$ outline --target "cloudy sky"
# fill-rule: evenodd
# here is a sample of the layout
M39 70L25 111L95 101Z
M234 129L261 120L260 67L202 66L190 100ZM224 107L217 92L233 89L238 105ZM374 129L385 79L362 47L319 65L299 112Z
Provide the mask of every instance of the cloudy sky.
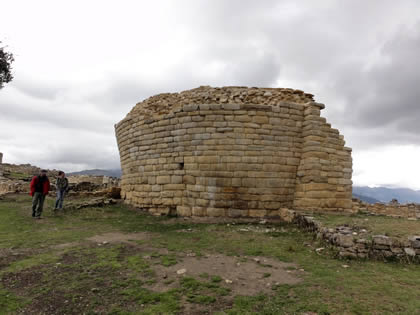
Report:
M211 0L125 1L90 0L76 1L15 0L2 2L2 16L0 20L0 39L15 56L14 70L15 80L0 91L0 150L8 163L29 163L43 167L63 169L69 171L91 168L119 168L119 159L113 127L140 100L161 92L175 92L203 85L221 86L238 85L298 88L314 94L317 101L327 104L322 114L344 134L348 146L353 147L354 169L353 180L356 185L376 185L420 188L420 1L354 0L331 1Z

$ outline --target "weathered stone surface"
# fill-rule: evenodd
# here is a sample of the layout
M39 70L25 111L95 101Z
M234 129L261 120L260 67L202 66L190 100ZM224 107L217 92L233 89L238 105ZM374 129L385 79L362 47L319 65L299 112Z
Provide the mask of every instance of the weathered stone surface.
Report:
M356 198L352 198L352 212L365 212L377 215L382 215L407 218L414 221L420 219L420 205L411 203L412 204L399 204L397 200L392 201L389 203L381 203L369 204L362 201Z
M332 128L319 114L324 105L313 102L313 95L290 89L231 87L216 88L208 87L199 88L179 93L157 95L138 103L128 115L115 126L123 174L121 184L122 198L129 204L148 209L155 214L168 212L168 207L173 207L179 215L216 216L244 216L261 217L271 215L275 216L280 208L295 208L299 210L350 210L352 206L351 195L351 152L346 148L338 130Z
M288 222L293 222L301 228L314 234L320 240L324 241L335 249L340 257L351 258L390 260L399 260L403 262L407 262L420 263L420 249L416 249L412 245L416 246L417 242L418 236L410 237L409 240L399 238L395 238L379 235L374 236L372 241L362 238L358 238L358 233L353 231L350 227L341 226L334 228L329 228L323 227L321 223L316 221L311 217L299 212L286 209L282 211L277 211L282 219Z

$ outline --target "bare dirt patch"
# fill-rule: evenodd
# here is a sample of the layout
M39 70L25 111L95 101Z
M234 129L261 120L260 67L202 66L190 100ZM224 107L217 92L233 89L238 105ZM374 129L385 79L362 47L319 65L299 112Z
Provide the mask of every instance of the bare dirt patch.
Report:
M96 235L87 239L87 240L98 243L109 243L113 244L118 243L123 243L135 245L136 243L131 241L145 240L149 239L150 235L147 233L130 233L126 234L117 232L110 232L112 233L107 233L99 235Z
M207 273L210 279L214 276L221 277L220 283L223 287L231 289L232 295L255 295L261 292L267 293L272 292L275 286L286 284L296 284L303 280L301 278L303 272L299 270L295 264L281 262L274 259L262 257L244 257L240 258L216 254L199 257L184 257L181 262L169 267L157 266L157 274L164 278L166 283L172 280L186 276L191 276L198 279ZM169 285L159 281L149 288L156 291L164 291L175 285L176 281ZM178 274L182 269L186 270L183 274Z
M70 242L68 243L64 243L50 246L52 247L50 248L57 249L65 249L77 246L81 244L80 242Z

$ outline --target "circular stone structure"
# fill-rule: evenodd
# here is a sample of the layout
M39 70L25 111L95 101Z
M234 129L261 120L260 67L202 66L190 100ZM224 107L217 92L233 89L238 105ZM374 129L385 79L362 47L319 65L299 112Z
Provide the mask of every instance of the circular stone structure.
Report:
M282 88L213 87L203 86L198 88L178 93L159 94L138 103L122 121L115 125L123 175L121 183L122 195L126 203L145 209L155 214L175 214L183 216L210 216L253 217L278 216L282 208L322 211L352 209L352 166L351 149L346 147L343 137L320 114L323 104L314 102L313 95L297 90Z

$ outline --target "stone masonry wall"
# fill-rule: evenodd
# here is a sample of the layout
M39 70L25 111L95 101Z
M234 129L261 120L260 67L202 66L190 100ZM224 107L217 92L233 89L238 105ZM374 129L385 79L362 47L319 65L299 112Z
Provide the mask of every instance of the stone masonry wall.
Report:
M385 260L398 260L404 262L420 263L420 236L411 236L404 238L389 237L384 235L376 235L370 236L366 233L362 233L358 230L354 230L347 226L339 226L335 228L324 227L321 223L313 218L302 213L287 209L283 209L280 214L282 219L288 222L292 222L304 229L315 234L317 238L324 241L337 251L339 256L345 258L355 258Z
M200 87L200 88L179 93L158 95L137 104L125 118L115 126L123 173L121 184L122 196L127 203L146 209L153 213L159 214L172 212L184 216L245 216L258 217L279 215L279 209L283 207L306 209L351 210L351 150L345 147L343 137L319 116L323 105L314 102L312 95L298 90L233 87L221 88Z
M372 214L383 215L388 216L409 218L412 219L420 219L420 204L416 204L412 203L410 204L388 203L387 204L383 203L368 204L356 198L353 199L352 209L354 213L361 212L366 212Z

